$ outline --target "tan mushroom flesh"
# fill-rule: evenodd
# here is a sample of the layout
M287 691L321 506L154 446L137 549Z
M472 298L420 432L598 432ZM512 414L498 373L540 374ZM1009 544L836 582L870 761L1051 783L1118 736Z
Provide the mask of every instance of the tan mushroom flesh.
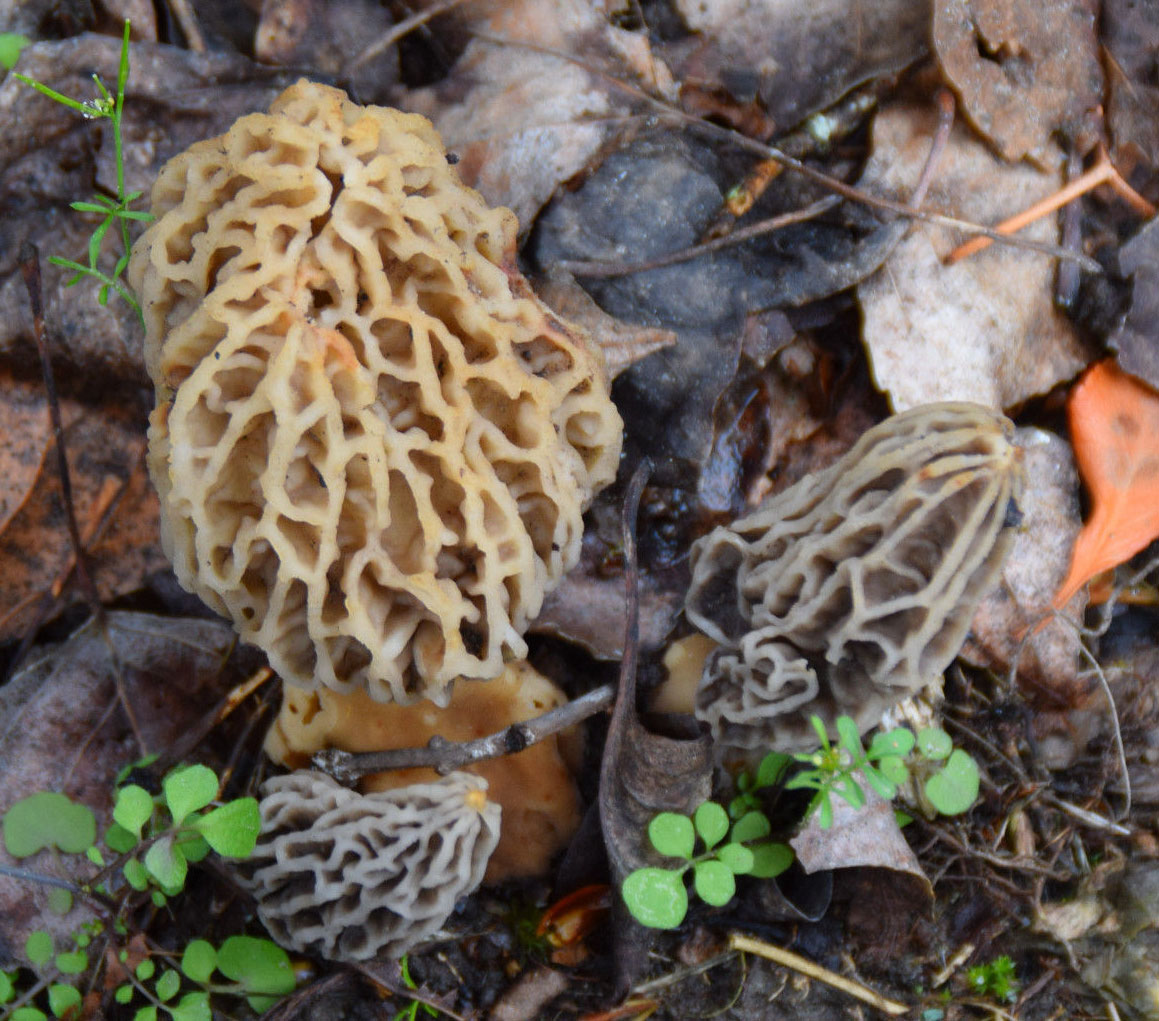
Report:
M477 739L546 712L567 701L563 691L524 662L509 664L499 677L485 684L456 685L447 708L438 708L426 701L407 706L374 702L362 691L346 695L322 689L314 693L288 688L282 709L266 740L266 751L275 762L293 769L308 767L311 754L329 747L357 753L423 746L435 734L453 742ZM464 769L487 780L489 800L503 807L500 838L487 866L486 881L546 874L553 857L567 844L580 822L579 802L573 777L582 750L578 733L566 732L534 744L518 753L480 762ZM364 793L392 789L436 778L433 769L408 769L368 775L359 786Z

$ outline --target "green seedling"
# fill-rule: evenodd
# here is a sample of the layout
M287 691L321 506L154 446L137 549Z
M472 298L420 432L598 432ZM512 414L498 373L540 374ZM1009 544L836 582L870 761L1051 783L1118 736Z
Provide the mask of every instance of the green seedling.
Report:
M684 875L691 870L695 893L710 906L722 906L735 896L737 875L751 875L761 878L775 877L792 863L792 851L785 845L766 840L772 828L768 819L761 811L749 811L733 822L724 807L711 800L700 805L692 817L669 812L659 814L649 823L648 834L651 844L661 855L682 860L681 864L671 867L645 867L631 872L623 882L622 895L631 913L644 925L657 928L676 928L684 920L689 904ZM703 847L703 852L693 855L698 837Z

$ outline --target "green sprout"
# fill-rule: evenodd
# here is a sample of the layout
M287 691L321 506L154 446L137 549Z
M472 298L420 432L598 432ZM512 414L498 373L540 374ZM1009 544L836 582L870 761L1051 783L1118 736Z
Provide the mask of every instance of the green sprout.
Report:
M989 962L970 967L967 972L967 980L974 994L980 996L987 996L999 1002L1012 1003L1017 999L1019 984L1016 976L1014 963L1008 955L1002 955Z
M126 85L129 75L130 21L125 21L115 95L111 94L98 75L92 75L99 96L84 101L71 98L30 77L14 72L14 77L43 95L89 119L109 119L112 125L117 183L116 200L96 193L90 201L76 201L69 204L74 211L100 215L102 219L88 240L88 265L58 256L49 257L49 263L74 271L66 286L73 286L84 277L92 278L100 284L98 302L106 307L110 290L114 291L131 307L143 323L143 316L138 301L122 280L130 258L131 243L129 221L147 222L153 219L151 214L129 208L143 194L138 191L126 193L123 149L122 120ZM115 224L120 238L120 252L111 273L103 271L98 264L104 239Z
M404 1008L395 1014L393 1021L416 1021L420 1011L425 1015L433 1017L437 1016L440 1011L426 1003L412 999ZM402 981L406 989L417 990L417 984L411 976L409 970L408 955L403 955L400 959L399 963Z

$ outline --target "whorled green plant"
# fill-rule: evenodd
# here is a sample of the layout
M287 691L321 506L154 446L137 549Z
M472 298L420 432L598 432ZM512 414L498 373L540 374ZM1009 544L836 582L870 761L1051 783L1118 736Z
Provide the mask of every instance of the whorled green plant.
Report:
M130 21L125 21L115 93L111 93L96 73L92 77L99 95L91 100L79 100L65 95L34 79L14 71L13 76L43 95L89 119L106 119L111 121L117 182L116 198L97 193L89 201L79 200L69 204L77 212L100 215L101 220L90 236L87 252L87 264L60 256L51 256L48 262L74 272L66 286L72 286L86 277L99 283L98 302L103 306L107 305L110 290L115 291L143 321L139 302L122 279L129 262L131 246L130 222L147 222L153 219L151 214L130 208L142 192L126 192L122 124L126 85L129 77ZM105 239L111 230L120 241L112 270L101 269L100 258ZM7 51L14 64L23 44L16 39L9 38Z
M648 840L659 854L681 861L673 866L647 866L627 875L620 891L631 914L645 926L673 929L682 923L690 904L684 875L692 872L692 889L710 906L724 906L736 895L736 877L774 878L793 863L792 848L769 838L773 826L761 806L760 790L777 786L815 791L801 822L816 816L821 828L832 826L834 794L858 810L867 798L856 776L860 775L884 800L892 800L912 778L920 809L931 815L965 813L977 798L979 786L978 766L964 750L954 749L950 737L940 728L925 728L916 735L905 726L875 735L866 750L854 720L846 715L836 719L837 741L831 741L819 716L810 717L820 745L817 751L790 755L773 750L764 757L755 774L744 772L736 779L737 793L726 808L713 800L702 803L691 817L669 812L658 814L648 826Z
M189 867L213 851L226 858L245 858L252 854L260 827L258 804L251 796L220 802L218 775L202 764L176 767L164 777L157 796L137 784L125 783L116 790L112 821L98 842L96 818L90 808L56 792L37 792L11 805L0 822L5 848L13 858L24 859L50 848L66 875L42 874L18 868L0 867L12 877L49 885L49 908L64 914L79 896L100 909L98 916L74 932L68 945L60 946L46 930L33 931L26 940L24 958L37 981L21 986L19 972L0 972L0 1021L45 1021L48 1017L69 1018L82 1003L82 988L93 988L102 970L111 968L106 954L89 955L94 939L106 940L121 967L112 998L120 1005L145 1000L132 1016L134 1021L154 1021L162 1015L181 1021L211 1021L211 994L244 996L254 1010L263 1011L295 987L294 974L286 951L268 939L242 935L228 937L218 948L203 939L194 939L178 954L133 939L125 920L132 905L147 895L158 908L183 892Z

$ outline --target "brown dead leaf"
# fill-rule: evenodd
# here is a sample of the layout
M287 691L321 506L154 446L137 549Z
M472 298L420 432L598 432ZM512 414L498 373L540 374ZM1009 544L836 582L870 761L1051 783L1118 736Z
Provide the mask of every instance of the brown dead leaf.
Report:
M868 4L850 0L749 0L676 0L676 7L688 28L699 35L663 48L678 77L703 88L703 83L718 84L735 95L741 91L757 95L779 130L789 129L812 112L828 106L862 81L898 71L925 56L928 48L929 3L925 0L884 0Z
M917 223L879 272L857 288L864 315L863 336L878 387L887 392L895 411L938 400L968 400L996 408L1009 408L1075 375L1088 361L1074 327L1053 305L1054 262L1046 255L994 245L978 256L947 267L941 261L959 239L944 229ZM929 194L928 207L948 211L975 222L996 222L1054 191L1059 180L1025 165L1009 166L994 158L983 144L959 126L951 134ZM884 108L874 120L872 157L860 182L865 189L895 196L907 196L918 180L935 126L935 112L927 107L899 104ZM1044 220L1026 230L1025 237L1057 244L1057 228Z
M0 776L4 776L0 814L16 801L39 790L60 791L92 808L102 823L108 819L115 774L140 755L116 696L107 642L91 622L58 647L44 650L0 690ZM237 639L229 626L220 622L157 618L143 614L116 612L108 614L109 637L122 665L126 690L148 749L161 750L172 744L208 712L239 676L236 666L225 667ZM21 963L24 941L30 931L45 927L64 943L87 917L79 902L67 916L54 915L46 907L46 888L0 877L0 969ZM55 871L49 850L19 863L31 869ZM14 864L0 844L0 863Z
M449 149L460 157L458 168L463 180L480 191L490 204L511 207L525 232L558 185L582 171L617 127L616 120L630 112L630 95L612 84L608 77L620 77L634 85L671 92L671 79L666 69L651 57L646 37L611 27L601 5L582 0L521 0L472 8L468 30L476 35L445 80L430 89L411 90L404 99L406 108L429 116Z
M160 546L157 499L147 479L143 461L145 442L141 425L119 408L89 408L67 399L62 408L77 524L90 556L90 569L103 601L139 588L148 574L168 566ZM34 421L48 422L47 406L38 386L19 383L0 373L0 420L10 414L13 427L28 426L28 432L12 433L9 447L0 446L0 457L11 451L0 494L7 513L0 521L0 574L5 582L0 602L0 641L18 638L38 621L42 595L61 592L73 564L51 431ZM67 603L81 597L70 588L64 598Z
M1007 161L1029 157L1042 167L1058 168L1062 155L1053 138L1059 132L1076 141L1081 152L1095 142L1103 86L1096 34L1097 5L1090 0L1059 0L1049 5L1030 0L934 0L933 42L942 69L959 95L965 115Z
M0 534L6 529L11 519L25 503L42 468L42 461L51 441L51 427L46 405L43 398L43 387L14 380L10 377L0 377Z
M1018 677L1036 690L1058 695L1067 702L1083 688L1079 680L1081 638L1074 629L1054 619L1039 628L1040 622L1050 617L1053 597L1067 569L1071 549L1079 530L1078 477L1070 447L1060 436L1039 429L1017 429L1016 437L1027 479L1019 506L1023 518L998 581L976 610L967 642L960 654L973 664L1005 674L1018 654ZM1087 603L1086 593L1077 593L1064 611L1071 620L1081 620Z

